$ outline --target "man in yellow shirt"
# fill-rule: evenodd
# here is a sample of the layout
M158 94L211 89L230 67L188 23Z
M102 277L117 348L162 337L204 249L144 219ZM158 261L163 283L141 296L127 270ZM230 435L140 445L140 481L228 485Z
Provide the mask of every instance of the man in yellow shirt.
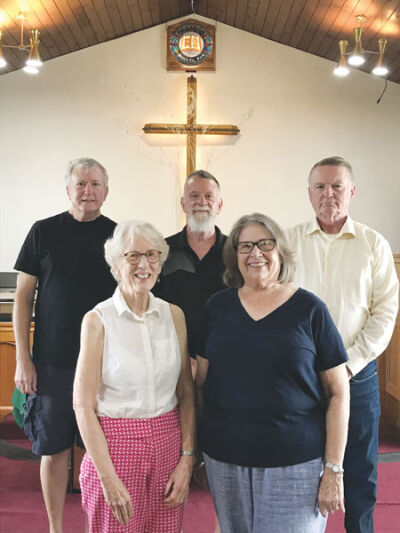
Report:
M347 369L350 381L351 399L348 441L343 465L346 509L345 524L347 533L374 533L373 514L376 500L377 484L378 427L380 411L376 358L386 349L392 335L398 308L398 283L391 250L389 244L379 233L365 225L352 220L349 215L349 208L355 193L355 187L351 165L341 157L330 157L318 162L312 167L309 177L309 197L316 216L314 220L291 228L287 234L291 245L297 252L297 268L294 281L317 295L326 303L330 313L343 339L348 355Z

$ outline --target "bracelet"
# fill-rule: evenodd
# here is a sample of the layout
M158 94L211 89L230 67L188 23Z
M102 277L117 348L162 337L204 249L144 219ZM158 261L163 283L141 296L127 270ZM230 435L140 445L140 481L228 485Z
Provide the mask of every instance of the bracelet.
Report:
M328 468L334 472L336 474L340 474L344 473L344 469L341 466L337 465L334 464L327 461L325 461L324 464L324 466Z
M182 456L189 456L193 457L195 456L195 452L191 450L183 450L181 453Z

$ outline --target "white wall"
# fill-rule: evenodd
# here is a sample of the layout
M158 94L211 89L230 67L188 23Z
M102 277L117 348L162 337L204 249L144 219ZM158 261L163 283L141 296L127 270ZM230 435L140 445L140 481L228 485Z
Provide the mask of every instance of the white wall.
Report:
M146 139L141 129L146 122L186 122L186 74L165 71L166 27L161 26L46 62L37 78L19 71L0 77L0 225L0 270L10 270L27 231L33 222L69 208L62 179L67 160L82 156L96 157L109 169L112 190L102 211L117 221L131 217L149 220L167 235L179 229L182 221L177 199L185 170L185 144L166 138ZM383 80L355 71L345 80L332 76L333 63L218 23L217 28L217 69L215 73L198 73L198 122L236 123L241 129L241 136L228 145L201 142L198 151L198 168L206 168L221 180L225 205L218 223L226 233L239 215L257 210L267 213L286 226L308 219L312 213L306 194L306 177L311 164L325 156L342 155L354 165L357 189L352 211L353 217L376 228L388 238L395 252L400 252L400 153L399 149L400 85L389 82L387 91L379 106L376 101L383 87Z

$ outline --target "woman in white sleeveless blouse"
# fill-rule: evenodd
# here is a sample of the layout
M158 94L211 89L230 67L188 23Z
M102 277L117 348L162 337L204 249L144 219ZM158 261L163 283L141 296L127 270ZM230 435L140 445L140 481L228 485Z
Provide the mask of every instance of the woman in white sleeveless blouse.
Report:
M183 505L187 498L193 463L194 437L194 395L187 348L186 329L183 312L177 307L153 296L150 292L156 282L168 252L168 246L160 233L150 224L130 220L117 226L113 236L105 245L106 260L119 284L113 297L99 304L85 316L82 325L81 346L74 386L74 406L78 424L87 452L82 462L80 478L83 506L87 514L90 533L124 532L179 533L182 527Z

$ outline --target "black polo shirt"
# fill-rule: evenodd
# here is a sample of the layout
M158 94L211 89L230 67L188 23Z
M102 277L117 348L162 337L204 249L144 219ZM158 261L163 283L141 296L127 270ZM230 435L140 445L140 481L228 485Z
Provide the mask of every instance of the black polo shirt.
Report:
M195 349L196 335L199 325L202 312L206 302L211 295L225 288L222 278L224 267L222 256L222 250L227 237L221 233L220 229L216 226L216 242L205 256L200 260L188 243L185 225L182 231L166 239L170 247L169 256L163 266L159 281L153 289L155 295L180 307L185 315L188 332L189 353L194 358L196 354Z

